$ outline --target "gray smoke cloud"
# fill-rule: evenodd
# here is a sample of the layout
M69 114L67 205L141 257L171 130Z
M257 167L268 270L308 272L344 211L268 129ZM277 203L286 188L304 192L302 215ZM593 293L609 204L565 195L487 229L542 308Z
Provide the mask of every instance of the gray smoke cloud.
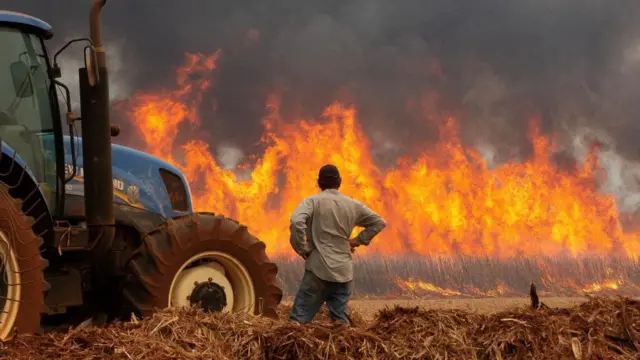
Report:
M109 94L112 102L117 102L125 99L132 94L133 89L127 79L130 72L130 68L125 66L123 58L123 43L119 42L111 41L108 45L107 61L109 69L110 84ZM78 68L84 67L83 46L77 46L71 45L68 51L62 52L57 59L62 71L62 76L60 81L69 87L72 107L73 110L79 114L80 109L79 80ZM87 36L84 34L76 34L65 39L69 40Z
M284 89L283 113L290 115L315 116L334 99L343 99L357 104L364 127L374 143L378 158L409 151L417 145L437 138L436 125L442 115L455 115L461 124L464 141L481 149L495 164L513 157L525 158L530 152L527 136L528 121L538 116L543 131L578 133L584 129L596 129L615 140L616 162L638 159L640 143L636 141L640 111L640 22L640 3L636 0L472 0L443 1L437 0L350 0L195 1L110 1L104 11L105 39L108 44L117 44L121 65L119 75L113 74L113 83L125 93L173 85L175 68L181 64L185 52L213 53L217 48L222 50L215 86L203 104L204 126L211 128L211 140L217 143L233 144L234 152L224 152L231 163L239 154L251 152L262 131L261 122L266 96L275 89ZM49 21L55 28L59 39L87 30L89 0L4 0L3 7L33 14ZM575 153L575 136L567 136L566 145Z

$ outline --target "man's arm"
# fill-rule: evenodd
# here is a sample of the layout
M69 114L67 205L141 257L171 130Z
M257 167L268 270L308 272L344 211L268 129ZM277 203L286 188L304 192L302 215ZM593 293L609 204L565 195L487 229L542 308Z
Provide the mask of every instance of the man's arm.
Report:
M306 259L311 250L306 238L307 232L307 223L309 218L311 218L313 211L313 207L312 200L306 198L294 211L290 219L290 242L294 250L301 256Z
M363 245L367 246L375 236L379 234L387 225L385 220L380 216L365 205L357 202L358 216L356 221L356 225L364 228L352 241L353 246L358 246Z

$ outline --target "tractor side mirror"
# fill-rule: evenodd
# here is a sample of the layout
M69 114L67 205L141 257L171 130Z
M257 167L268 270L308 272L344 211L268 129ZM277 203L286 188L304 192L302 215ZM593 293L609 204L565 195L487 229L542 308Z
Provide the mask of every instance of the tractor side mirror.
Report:
M84 55L85 67L87 71L88 82L91 87L95 86L100 82L98 65L96 60L97 56L96 49L92 46L86 46L84 50Z
M33 86L31 80L29 68L25 62L21 60L14 62L10 65L10 71L13 84L17 98L30 98L33 94Z

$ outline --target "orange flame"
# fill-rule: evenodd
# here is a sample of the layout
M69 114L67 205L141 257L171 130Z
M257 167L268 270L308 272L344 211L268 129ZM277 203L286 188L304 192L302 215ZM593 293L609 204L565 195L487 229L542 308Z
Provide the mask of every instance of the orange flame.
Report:
M604 290L617 290L623 285L623 281L618 279L618 280L615 279L611 280L607 280L600 282L596 282L588 285L582 289L583 292L588 293L595 293L600 292Z
M431 283L420 281L422 280L415 280L410 278L409 280L396 279L396 283L402 288L406 289L413 293L416 293L420 291L430 293L434 293L439 294L443 296L462 296L463 294L457 291L450 289L442 288Z
M342 192L360 200L385 217L390 226L363 252L486 255L505 257L523 255L556 254L623 253L634 255L640 248L637 233L623 233L618 217L618 212L613 196L597 192L594 176L597 166L597 157L594 150L578 171L571 173L557 169L550 160L552 150L550 140L540 134L533 120L529 136L534 148L533 156L523 163L508 163L490 170L478 152L462 147L457 122L449 117L440 128L440 141L433 147L427 148L416 158L402 158L392 170L380 170L371 157L369 140L360 127L355 107L336 102L326 107L321 119L281 119L278 96L270 96L266 104L269 114L263 119L264 133L261 142L266 148L253 164L243 163L237 169L249 169L250 178L244 179L234 170L224 169L218 164L201 132L198 110L204 92L212 86L212 75L219 53L212 55L188 54L186 65L177 70L177 90L135 94L130 100L126 115L140 131L144 144L134 146L170 162L183 171L190 183L196 209L219 212L247 224L250 230L265 242L270 254L291 255L288 225L289 215L303 198L316 192L316 174L321 165L332 162L342 171L344 180ZM183 131L184 123L192 128Z

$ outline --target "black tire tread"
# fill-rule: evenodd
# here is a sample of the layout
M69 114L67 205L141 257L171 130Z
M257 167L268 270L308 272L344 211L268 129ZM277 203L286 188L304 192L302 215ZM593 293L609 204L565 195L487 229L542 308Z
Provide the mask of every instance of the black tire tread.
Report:
M10 188L7 184L0 182L0 229L4 231L11 242L10 246L16 254L21 278L21 292L20 307L14 323L11 325L16 333L35 333L40 331L40 322L41 314L46 311L44 298L46 293L50 288L44 277L44 270L49 264L47 260L42 257L42 246L44 242L42 236L34 234L33 225L37 222L32 217L25 215L22 209L24 201L14 198L10 193Z
M282 298L282 290L276 286L277 265L269 260L264 243L249 233L247 227L223 216L210 213L198 213L169 220L143 237L142 245L135 251L127 264L127 272L130 276L123 289L123 295L126 301L134 307L134 311L143 317L150 316L154 310L167 308L168 304L168 292L175 273L186 260L200 252L208 250L224 251L234 256L246 267L252 278L257 296L254 313L272 318L277 318L277 308Z

